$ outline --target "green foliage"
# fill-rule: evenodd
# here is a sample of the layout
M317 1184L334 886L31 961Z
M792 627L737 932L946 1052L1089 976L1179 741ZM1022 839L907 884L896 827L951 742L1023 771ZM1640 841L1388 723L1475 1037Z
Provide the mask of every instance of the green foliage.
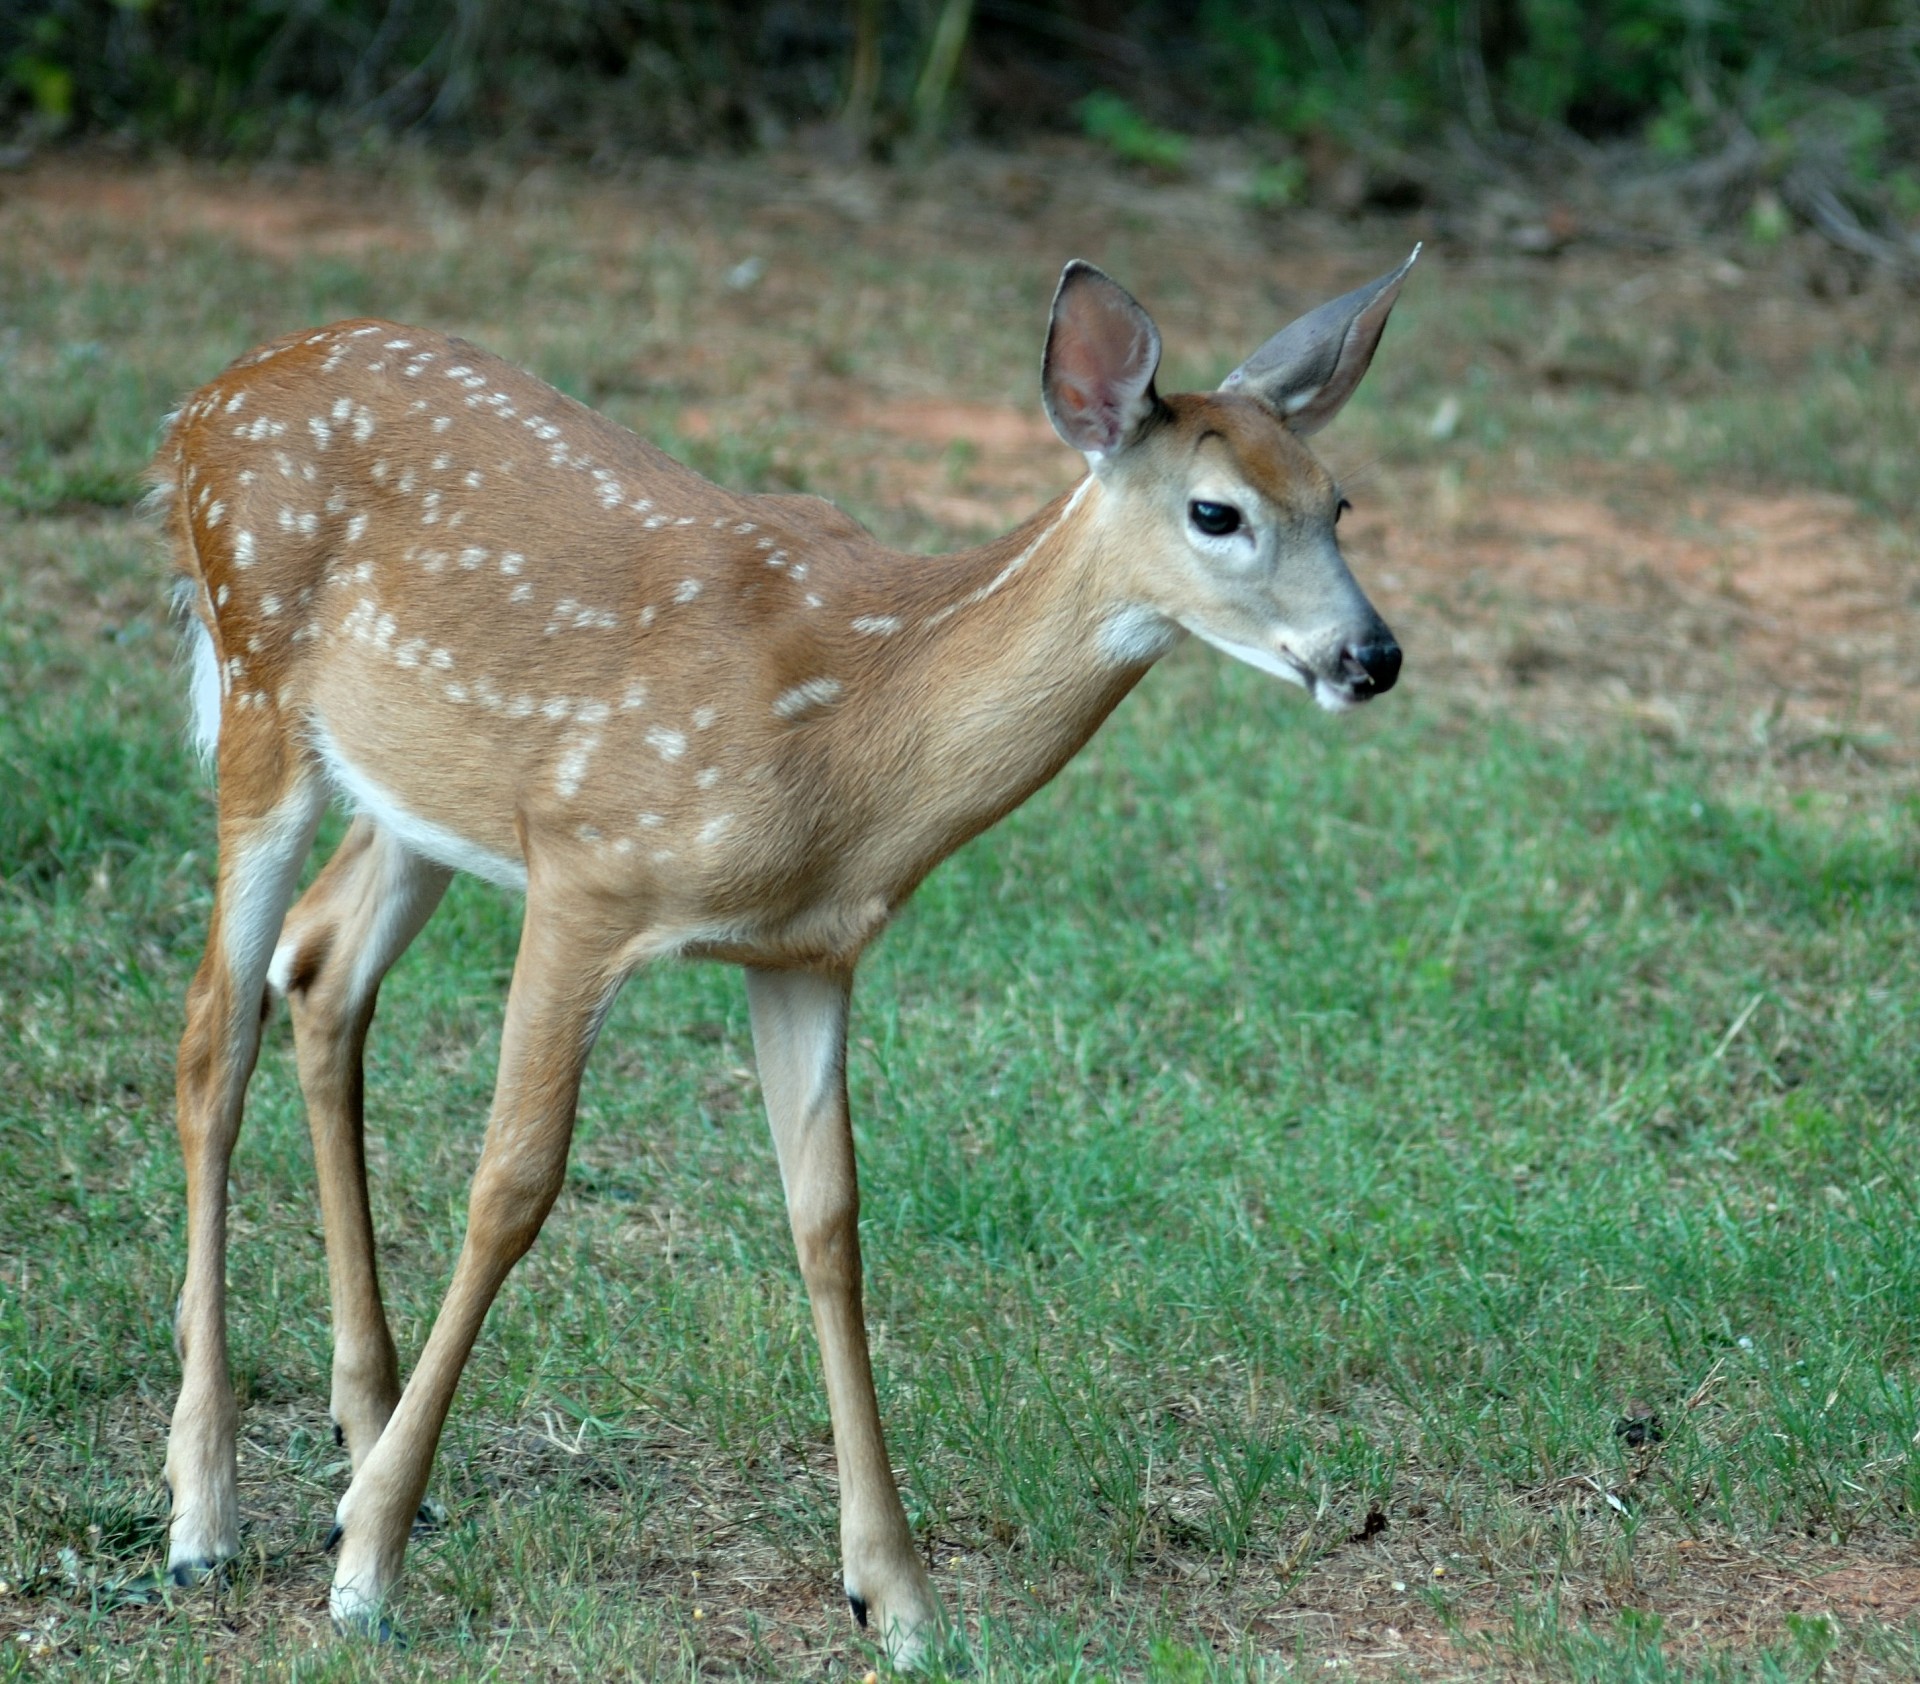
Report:
M1190 148L1186 138L1146 121L1124 98L1102 89L1086 96L1076 107L1083 128L1090 137L1102 143L1115 157L1126 163L1166 170L1177 170L1186 161Z
M1285 135L1330 131L1354 144L1423 146L1450 124L1520 133L1559 128L1598 138L1640 135L1659 152L1688 157L1735 114L1765 140L1812 125L1839 138L1857 172L1877 168L1909 142L1920 68L1917 0L1832 0L1815 8L1749 0L1519 0L1498 7L1471 0L1202 0L1200 7L1155 0L1128 8L1118 53L1064 0L977 11L955 3L849 7L840 0L748 0L662 5L655 0L558 0L534 9L502 0L320 0L294 7L277 0L28 0L0 16L0 106L48 131L109 128L206 147L265 152L345 143L365 134L417 130L454 138L513 136L587 149L607 141L674 146L755 142L837 115L865 140L916 110L926 132L964 51L978 67L1018 60L1037 72L1025 81L961 73L956 86L978 126L997 133L1076 122L1121 158L1157 169L1180 167L1185 134L1252 125Z

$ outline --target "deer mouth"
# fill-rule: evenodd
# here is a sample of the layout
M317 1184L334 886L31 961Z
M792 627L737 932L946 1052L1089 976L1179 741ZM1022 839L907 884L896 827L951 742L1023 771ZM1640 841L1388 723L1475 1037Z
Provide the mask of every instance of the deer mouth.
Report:
M1377 634L1360 643L1347 644L1340 651L1331 673L1315 671L1308 688L1317 704L1328 712L1345 712L1389 691L1396 684L1402 664L1401 649L1383 625Z

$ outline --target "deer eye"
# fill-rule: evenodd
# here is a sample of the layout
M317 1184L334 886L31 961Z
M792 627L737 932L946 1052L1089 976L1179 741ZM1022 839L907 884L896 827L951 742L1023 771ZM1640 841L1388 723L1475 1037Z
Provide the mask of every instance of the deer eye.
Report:
M1215 537L1228 535L1240 529L1244 521L1239 510L1230 505L1194 499L1189 506L1190 520L1197 530L1206 535Z
M1352 509L1350 501L1343 496L1337 503L1333 522L1337 525L1342 515Z

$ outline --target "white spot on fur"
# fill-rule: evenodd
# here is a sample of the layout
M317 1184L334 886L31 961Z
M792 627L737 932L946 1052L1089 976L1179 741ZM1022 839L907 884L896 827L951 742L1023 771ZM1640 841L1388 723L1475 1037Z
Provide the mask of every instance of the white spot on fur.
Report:
M698 579L688 578L681 581L674 593L675 603L686 604L701 595L702 585Z
M600 740L599 734L585 733L572 739L556 765L555 774L556 792L564 799L571 799L578 793L592 755Z
M679 758L685 753L686 739L682 733L656 725L648 728L644 739L664 760L671 761Z
M244 569L250 567L255 559L255 539L251 531L240 530L235 533L233 555L235 568Z
M844 689L838 680L828 677L816 677L784 691L773 703L773 711L777 716L788 719L796 719L814 709L828 706L839 699Z
M859 616L851 622L851 628L862 635L881 636L890 636L900 629L902 622L895 616L884 615L880 616Z

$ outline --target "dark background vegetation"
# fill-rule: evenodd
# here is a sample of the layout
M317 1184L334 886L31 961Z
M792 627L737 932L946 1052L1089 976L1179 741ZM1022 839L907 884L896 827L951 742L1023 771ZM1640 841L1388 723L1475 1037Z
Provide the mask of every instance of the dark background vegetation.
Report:
M1141 0L1126 6L1059 0L517 0L14 0L0 9L0 117L19 147L87 134L202 152L308 156L377 151L400 137L556 151L612 162L633 151L806 146L852 157L913 155L960 137L1026 143L1052 132L1084 132L1134 166L1178 174L1212 143L1231 142L1253 169L1248 191L1279 205L1310 196L1350 209L1450 201L1505 177L1663 171L1694 221L1813 226L1862 256L1911 267L1920 208L1920 2L1903 0Z

